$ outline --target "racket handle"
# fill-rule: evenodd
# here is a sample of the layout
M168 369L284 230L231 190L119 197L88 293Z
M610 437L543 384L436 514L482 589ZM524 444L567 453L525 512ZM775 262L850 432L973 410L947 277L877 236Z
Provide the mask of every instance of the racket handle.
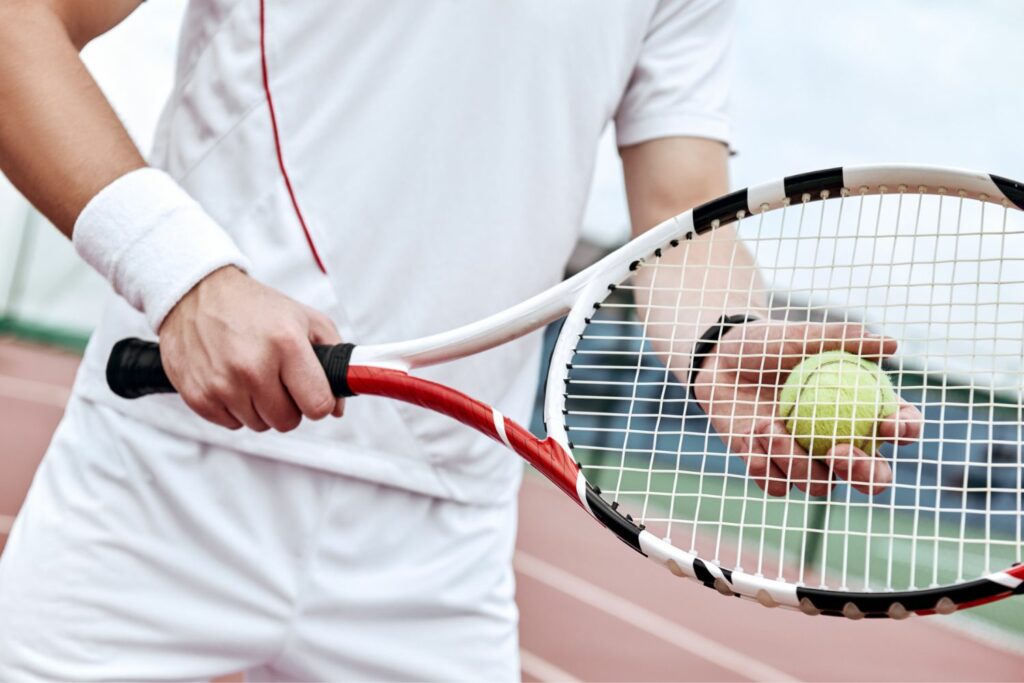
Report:
M132 399L151 394L166 393L176 393L175 389L169 380L163 368L158 343L144 341L137 338L127 338L119 341L113 347L107 363L106 376L108 385L115 394L124 398Z
M115 394L127 399L132 399L153 394L177 392L164 371L158 343L127 337L119 341L113 347L107 363L106 376L108 385ZM337 397L354 395L347 384L347 371L354 345L342 343L335 345L314 345L313 349L328 378L332 392Z

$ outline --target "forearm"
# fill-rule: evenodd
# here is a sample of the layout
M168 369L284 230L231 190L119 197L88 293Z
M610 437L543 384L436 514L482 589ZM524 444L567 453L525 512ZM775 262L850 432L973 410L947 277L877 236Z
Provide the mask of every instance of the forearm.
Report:
M695 341L723 315L751 314L761 318L767 317L764 295L764 287L751 255L731 227L724 227L690 241L683 242L676 248L664 250L657 267L647 267L638 272L638 298L648 298L637 302L647 319L647 332L661 355L670 356L673 369L689 368Z
M639 315L644 317L648 334L660 355L676 369L688 369L695 340L721 316L742 313L765 316L764 287L751 254L737 237L734 229L727 225L663 251L661 257L646 264L635 274L635 295ZM636 235L675 215L727 192L727 152L721 144L710 141L679 138L659 140L622 150L632 221Z
M139 3L123 0L97 5L109 5L95 13L106 14L104 26L73 21L46 2L0 2L0 89L0 171L69 238L76 219L87 202L114 179L145 165L143 158L78 55L77 48L99 30L115 24Z

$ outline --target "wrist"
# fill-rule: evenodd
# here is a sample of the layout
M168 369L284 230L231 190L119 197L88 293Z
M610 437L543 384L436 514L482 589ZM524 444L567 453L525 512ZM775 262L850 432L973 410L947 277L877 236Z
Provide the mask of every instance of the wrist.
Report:
M738 314L734 315L722 315L715 324L706 329L694 346L692 356L691 368L689 376L689 388L692 399L696 400L695 390L697 377L703 367L705 360L714 353L720 340L735 327L748 323L761 320L759 316L752 314Z
M228 297L237 296L237 288L236 278L248 278L246 274L234 266L229 265L216 269L202 278L173 305L164 318L160 328L155 331L161 335L166 330L177 325L180 330L182 322L187 326L194 326L204 311L217 310L226 290Z
M100 191L86 206L77 219L73 234L75 248L85 261L98 271L129 304L144 313L151 327L156 331L172 308L205 277L226 266L234 266L243 271L247 270L249 263L228 234L166 173L152 168L143 168L122 176Z

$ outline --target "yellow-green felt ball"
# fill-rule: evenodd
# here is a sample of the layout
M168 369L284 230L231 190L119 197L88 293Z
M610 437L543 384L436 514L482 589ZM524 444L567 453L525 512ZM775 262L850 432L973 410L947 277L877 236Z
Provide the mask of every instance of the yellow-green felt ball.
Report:
M869 454L877 450L876 428L880 418L893 414L899 409L898 399L888 375L876 364L859 356L842 351L831 351L808 357L791 371L778 397L780 415L785 419L787 429L808 452L816 456L824 455L836 444L850 443Z

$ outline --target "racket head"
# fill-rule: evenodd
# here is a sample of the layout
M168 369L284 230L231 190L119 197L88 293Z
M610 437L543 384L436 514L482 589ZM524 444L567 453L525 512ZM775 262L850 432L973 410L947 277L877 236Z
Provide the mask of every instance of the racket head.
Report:
M544 415L548 434L582 465L579 492L584 505L620 537L679 576L693 578L722 592L814 614L901 618L914 614L947 613L1022 592L1021 478L1024 306L1024 184L987 174L915 165L825 169L732 193L663 223L591 267L554 345L546 383ZM772 314L794 319L856 322L901 341L901 349L884 366L908 399L923 411L924 433L915 444L881 447L896 476L887 494L867 495L843 483L821 500L795 489L778 499L768 496L750 481L740 458L723 447L721 439L688 395L684 368L660 366L636 306L636 274L696 239L714 239L724 225L733 228L767 274L764 293L772 298ZM623 388L624 395L587 398L586 392L603 385ZM999 366L1006 356L1022 361L1013 368ZM907 292L931 290L924 303ZM601 462L610 452L619 462ZM657 409L637 411L639 402ZM933 282L918 281L928 271Z

